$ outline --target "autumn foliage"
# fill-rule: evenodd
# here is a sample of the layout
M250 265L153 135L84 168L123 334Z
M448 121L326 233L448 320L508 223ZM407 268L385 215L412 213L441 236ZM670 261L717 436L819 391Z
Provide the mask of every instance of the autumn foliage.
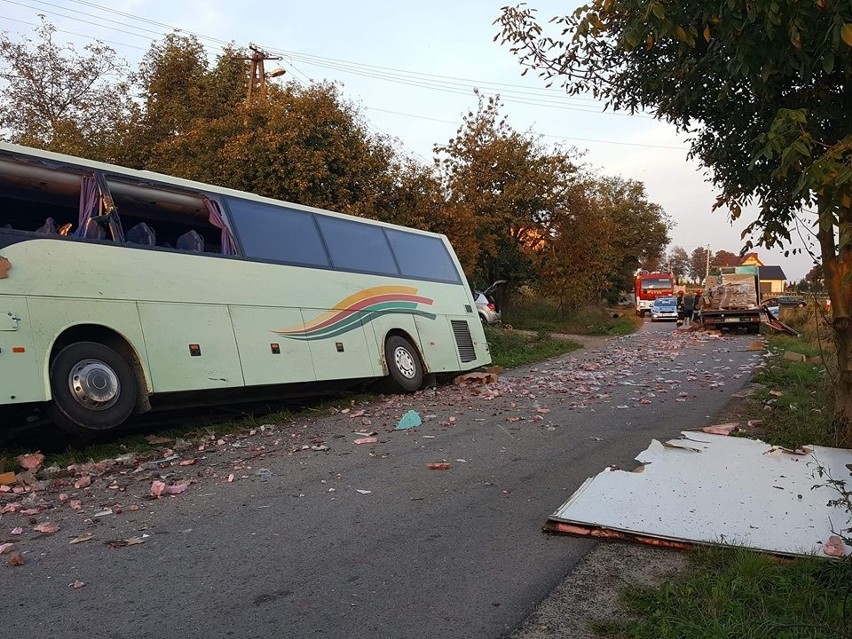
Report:
M97 42L81 52L54 42L55 29L44 21L31 38L16 42L7 34L0 34L0 123L9 141L257 193L266 196L443 233L450 238L472 284L486 285L497 279L510 280L510 287L525 283L558 300L564 308L598 301L629 286L629 277L642 261L659 258L668 242L668 220L659 206L648 202L641 183L595 175L581 165L577 149L545 146L536 135L515 131L500 113L500 99L475 97L476 107L462 117L456 136L435 146L434 164L427 165L407 155L398 141L374 132L358 107L344 96L339 86L330 82L270 84L267 91L247 99L247 63L244 51L230 46L213 62L195 37L172 33L153 45L134 72L107 46Z

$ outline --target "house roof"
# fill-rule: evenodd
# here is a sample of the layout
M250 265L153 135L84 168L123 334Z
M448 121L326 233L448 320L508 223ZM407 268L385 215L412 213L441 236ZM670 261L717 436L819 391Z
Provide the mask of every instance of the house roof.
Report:
M780 266L772 265L768 266L764 265L759 267L759 280L785 280L787 279L785 274Z

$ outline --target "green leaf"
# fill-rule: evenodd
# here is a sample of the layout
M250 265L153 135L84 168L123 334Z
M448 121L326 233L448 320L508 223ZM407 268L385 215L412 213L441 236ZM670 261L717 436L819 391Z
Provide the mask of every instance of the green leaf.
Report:
M650 7L652 12L658 19L663 20L665 17L665 10L662 4L658 2L653 2Z
M823 59L823 69L827 74L831 74L834 68L835 61L834 54L830 51L826 53Z

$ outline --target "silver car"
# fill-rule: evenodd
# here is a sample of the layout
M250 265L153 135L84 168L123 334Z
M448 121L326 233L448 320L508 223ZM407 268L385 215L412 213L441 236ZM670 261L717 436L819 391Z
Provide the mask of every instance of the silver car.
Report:
M483 325L491 325L500 323L501 319L501 314L497 307L491 292L498 286L505 283L505 280L498 280L483 291L473 290L474 298L478 314Z

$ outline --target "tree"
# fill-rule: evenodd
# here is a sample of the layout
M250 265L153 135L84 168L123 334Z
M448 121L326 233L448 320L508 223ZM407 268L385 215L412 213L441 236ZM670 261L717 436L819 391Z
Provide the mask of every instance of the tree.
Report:
M621 291L632 290L634 274L639 267L654 271L662 264L665 248L669 241L670 220L660 205L650 202L643 183L618 177L595 177L587 182L591 205L598 215L604 215L615 224L611 237L596 236L595 243L610 242L614 248L611 264L609 298L617 300Z
M671 272L677 280L684 278L689 274L689 265L690 259L688 254L684 248L679 246L673 246L669 252L667 257Z
M729 251L723 249L715 252L711 259L711 267L715 267L717 269L721 267L732 266L736 266L740 264L741 260L737 255Z
M137 119L122 158L124 164L139 168L150 168L151 161L157 158L159 151L158 145L166 145L183 134L188 133L198 122L207 122L233 114L245 98L246 70L243 52L233 47L226 47L211 70L205 48L196 37L172 33L166 36L163 41L154 43L140 65L139 77L142 101L141 115Z
M41 24L34 28L35 39L26 38L21 42L12 41L6 31L0 35L0 77L2 81L0 107L0 129L7 131L7 139L15 143L104 160L112 159L128 122L135 110L130 95L131 75L125 62L109 47L99 41L86 45L80 54L72 44L59 45L54 42L55 28L43 18Z
M499 113L499 98L480 98L477 110L468 112L454 137L445 144L435 146L436 164L441 170L450 208L454 216L464 221L462 225L473 232L476 241L465 246L476 258L466 257L477 266L469 274L474 281L487 284L499 279L519 281L533 276L533 252L551 236L554 220L553 213L570 194L577 171L570 152L559 149L547 149L533 136L514 131Z
M807 282L808 290L816 292L821 292L825 290L823 270L821 264L815 264L806 274L803 281Z
M154 146L147 168L179 176L251 192L275 198L366 217L378 217L378 211L392 187L391 168L395 155L389 141L372 134L357 108L342 98L337 87L329 83L315 84L303 87L292 82L283 88L270 87L268 99L240 105L218 118L198 118L182 127L180 132L164 138Z
M696 247L690 255L689 262L689 272L690 276L693 281L703 283L707 274L708 258L709 249L705 247Z
M757 244L771 248L789 241L791 227L805 206L816 204L815 225L826 283L832 303L833 329L839 370L836 392L840 420L852 442L852 161L852 5L846 0L753 0L747 3L701 0L685 3L663 3L658 0L595 0L572 15L555 20L563 35L546 36L532 9L507 6L499 19L503 41L509 43L524 65L562 83L570 94L590 93L611 108L634 112L647 109L691 136L691 154L709 169L719 193L717 206L727 206L732 218L738 218L746 205L755 204L759 213L748 226L744 251Z

